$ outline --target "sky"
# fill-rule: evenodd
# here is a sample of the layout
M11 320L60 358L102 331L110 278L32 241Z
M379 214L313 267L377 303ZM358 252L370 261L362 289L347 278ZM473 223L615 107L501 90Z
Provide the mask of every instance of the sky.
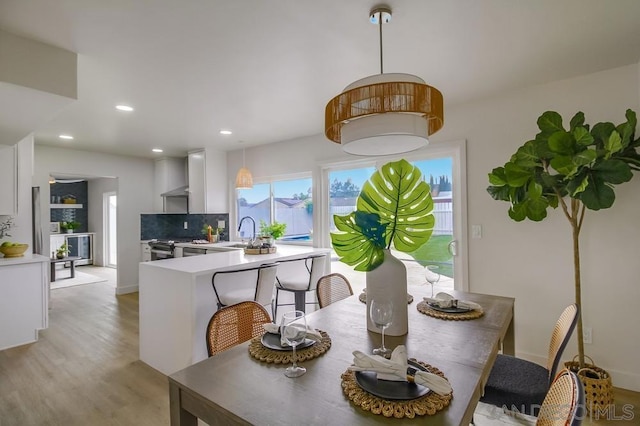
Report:
M424 179L428 184L430 175L432 174L437 183L437 178L442 175L447 176L450 182L452 182L452 158L448 157L433 159L413 162L420 170L423 174ZM280 181L274 183L274 196L281 198L291 198L295 194L308 194L312 185L312 178L294 180ZM361 188L364 183L375 170L374 166L365 168L334 171L330 172L330 181L332 182L336 179L343 182L350 178L354 184ZM263 184L254 184L253 188L249 190L238 190L240 197L244 197L248 203L255 203L263 200L269 197L269 183Z

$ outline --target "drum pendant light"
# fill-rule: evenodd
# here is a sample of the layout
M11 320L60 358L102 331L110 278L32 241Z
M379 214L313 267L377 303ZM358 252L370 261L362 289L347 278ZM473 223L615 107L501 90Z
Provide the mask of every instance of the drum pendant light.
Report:
M253 186L253 181L251 173L245 166L245 150L243 147L243 167L239 169L236 178L236 189L251 189Z
M325 109L325 136L332 141L341 144L344 151L353 155L376 156L398 154L412 151L425 147L428 143L428 137L438 131L443 125L443 97L440 91L424 82L421 78L410 74L397 73L383 74L383 65L382 24L390 22L391 10L386 7L377 7L370 12L370 21L379 26L380 53L380 74L367 77L348 85L342 93L330 100Z

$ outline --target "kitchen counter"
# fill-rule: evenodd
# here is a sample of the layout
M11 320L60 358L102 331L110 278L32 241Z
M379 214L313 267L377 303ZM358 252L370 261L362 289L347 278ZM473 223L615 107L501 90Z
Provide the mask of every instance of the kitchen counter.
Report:
M140 263L139 270L140 360L167 375L207 358L205 335L207 325L212 315L218 309L211 282L214 271L243 269L280 260L303 258L313 254L321 253L330 256L330 250L307 246L279 245L276 254L247 255L240 249L203 255L177 258ZM327 259L325 273L330 273L330 261ZM226 242L215 245L234 244ZM198 243L193 246L204 246Z
M33 254L25 254L24 256L12 258L0 257L0 350L37 341L39 329L48 328L48 302L49 280L48 275L49 257Z

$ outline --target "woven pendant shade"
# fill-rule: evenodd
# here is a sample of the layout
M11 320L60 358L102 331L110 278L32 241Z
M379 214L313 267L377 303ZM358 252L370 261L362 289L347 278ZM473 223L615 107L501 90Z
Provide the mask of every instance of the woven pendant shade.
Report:
M253 181L252 176L250 172L247 168L243 167L238 171L236 178L236 189L251 189L253 186Z
M425 147L428 143L428 137L441 129L444 123L443 93L433 87L428 85L420 78L414 75L401 73L382 73L382 24L390 21L391 11L387 9L374 9L370 14L371 22L380 24L380 47L381 73L364 78L349 85L343 91L328 102L325 109L325 136L332 141L341 144L344 151L352 154L369 156L397 154L411 151Z

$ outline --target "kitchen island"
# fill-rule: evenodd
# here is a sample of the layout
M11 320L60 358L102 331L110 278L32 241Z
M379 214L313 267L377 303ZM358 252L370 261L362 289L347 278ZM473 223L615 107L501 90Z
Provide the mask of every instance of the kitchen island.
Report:
M330 272L330 250L305 246L279 245L276 253L257 255L245 255L242 250L225 251L217 253L139 263L139 305L140 359L152 367L168 375L207 358L205 335L207 325L212 315L218 309L211 282L213 274L218 271L244 269L278 261L303 258L315 254L322 253L327 256L326 273Z

